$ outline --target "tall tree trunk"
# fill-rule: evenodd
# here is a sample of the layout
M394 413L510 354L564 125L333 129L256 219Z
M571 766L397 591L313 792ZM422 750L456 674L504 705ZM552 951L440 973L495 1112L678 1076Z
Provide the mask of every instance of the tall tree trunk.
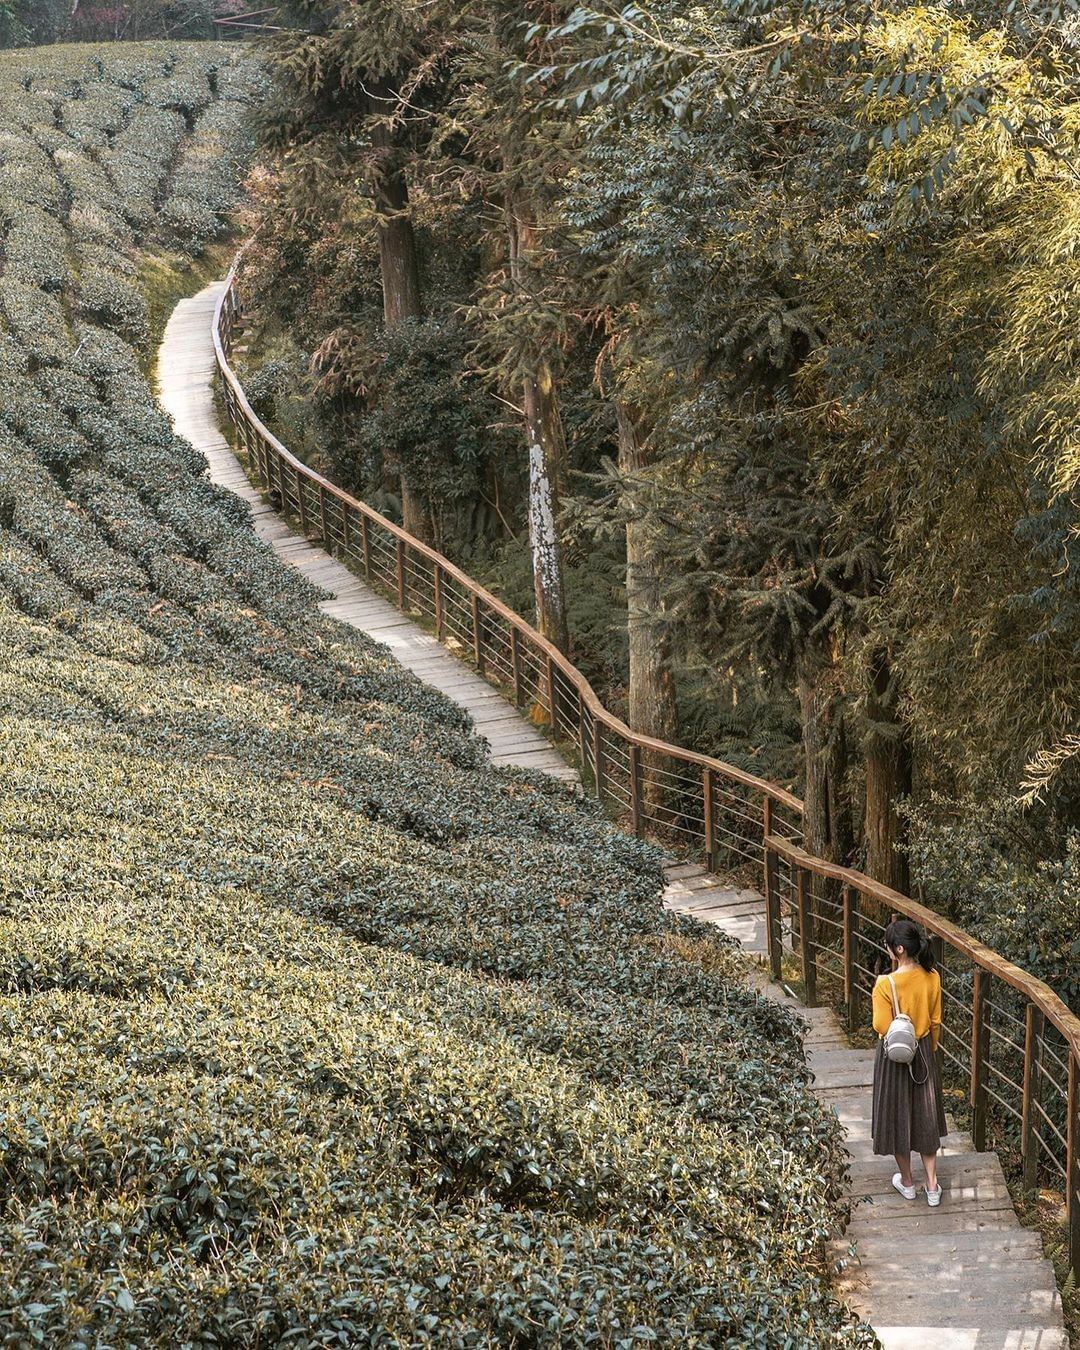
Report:
M853 844L850 809L844 789L846 766L846 744L842 713L836 691L834 656L830 645L811 643L799 655L796 669L802 729L804 780L803 848L812 855L835 863L847 863ZM839 884L816 878L812 881L809 930L802 939L813 943L822 942L833 929L822 929L817 916L824 914L836 921L841 901Z
M408 188L403 168L388 164L380 175L378 198L376 204L379 217L378 238L385 321L388 328L397 327L411 319L420 319L423 313L421 296L418 255L413 225L408 213Z
M569 642L561 540L557 523L560 483L565 470L566 442L550 362L537 351L523 377L523 406L529 470L528 522L533 566L537 629L562 652L568 651ZM535 215L529 203L515 198L508 203L507 215L511 276L518 289L526 285L525 268L527 256L535 246Z
M672 669L670 634L664 621L659 572L647 529L642 521L628 520L626 527L626 567L627 627L629 655L629 724L634 731L665 741L674 741L677 725L677 701ZM640 409L620 403L616 405L620 470L628 475L645 468L652 458L643 434L644 415ZM644 783L643 796L647 812L655 818L664 806L665 792L656 774L670 767L667 757L648 751L642 757Z
M803 847L809 852L828 861L846 863L852 847L850 809L844 790L846 763L846 738L835 689L833 656L828 647L813 643L800 654L797 664L798 697L800 706L805 784L804 788Z
M376 128L373 139L380 156L375 203L378 220L378 240L385 323L389 330L423 317L418 255L415 233L409 211L408 185L404 170L398 161L390 131L380 126ZM433 535L430 513L421 495L403 470L400 481L403 526L411 535L429 544ZM381 98L390 98L389 86L383 85L378 92Z
M530 543L532 548L537 629L561 651L566 652L569 647L561 542L556 517L558 506L558 471L565 453L565 440L551 373L546 360L539 359L535 376L527 376L524 381L524 407L529 468L529 494L528 507Z
M846 771L846 739L843 717L836 691L835 658L830 645L811 643L799 656L796 669L801 719L805 785L804 789L803 846L811 854L836 863L847 864L853 847L853 836L850 808L844 786Z
M908 860L899 848L904 835L898 808L900 800L910 794L912 783L912 755L906 731L899 719L897 682L887 654L882 651L874 663L867 700L867 730L864 752L865 774L865 870L872 878L907 894L910 882Z

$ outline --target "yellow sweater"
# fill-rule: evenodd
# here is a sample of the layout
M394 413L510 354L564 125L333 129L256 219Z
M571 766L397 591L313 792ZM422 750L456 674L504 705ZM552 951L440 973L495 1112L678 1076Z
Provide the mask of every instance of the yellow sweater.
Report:
M919 965L893 974L900 1011L912 1019L917 1037L923 1038L928 1032L932 1034L932 1046L937 1050L942 1017L942 997L940 976L936 970L928 972ZM895 1015L888 978L882 975L876 982L873 994L873 1027L879 1036L884 1036Z

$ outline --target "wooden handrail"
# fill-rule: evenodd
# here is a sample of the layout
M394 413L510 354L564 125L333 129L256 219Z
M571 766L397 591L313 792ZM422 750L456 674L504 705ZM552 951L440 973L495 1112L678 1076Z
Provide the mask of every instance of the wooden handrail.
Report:
M768 958L773 978L782 978L785 957L797 957L808 1004L822 993L847 1004L849 1025L858 1026L865 1014L873 959L881 952L882 912L912 918L931 935L946 968L946 989L954 998L968 976L947 964L961 959L971 965L970 1036L965 1043L946 1022L946 1030L960 1050L950 1058L967 1081L973 1139L983 1149L990 1128L1004 1127L1012 1116L1021 1134L1025 1185L1031 1186L1041 1170L1063 1185L1071 1264L1080 1280L1080 1021L1050 988L936 912L859 872L816 857L801 848L803 803L790 792L722 761L636 732L607 710L575 665L531 625L444 556L298 460L257 417L229 362L229 346L239 307L235 263L215 310L212 336L227 409L254 469L287 513L294 507L302 531L320 529L325 546L350 558L401 610L426 613L440 641L453 641L510 700L545 715L556 737L573 746L598 798L614 802L635 834L699 843L706 868L751 863L764 877ZM1056 1050L1045 1037L1051 1027L1063 1040Z
M218 367L245 420L291 470L381 528L449 576L522 635L563 673L587 706L593 717L630 745L701 767L708 767L721 776L750 789L800 815L804 807L800 799L784 789L715 758L636 733L606 709L586 678L561 651L501 600L461 570L442 554L424 543L296 458L256 415L227 359L221 328L222 310L235 285L235 265L228 275L226 288L218 302L214 317L213 336Z
M803 870L847 886L893 913L910 919L948 943L950 947L1021 994L1059 1030L1074 1056L1080 1061L1080 1020L1048 985L1017 966L943 916L905 895L857 871L819 859L783 838L770 835L765 838L766 848Z

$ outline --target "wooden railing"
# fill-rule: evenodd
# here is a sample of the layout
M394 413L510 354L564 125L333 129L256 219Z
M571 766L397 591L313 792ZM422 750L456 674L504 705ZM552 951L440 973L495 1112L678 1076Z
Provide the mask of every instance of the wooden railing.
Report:
M244 39L252 32L261 33L281 31L281 26L268 22L271 17L278 17L279 6L269 6L230 15L212 18L218 30L218 35Z
M621 815L635 834L686 846L713 872L751 867L765 890L768 957L773 978L799 983L807 1005L826 1001L844 1006L850 1028L865 1026L886 924L894 915L912 918L929 932L942 970L946 1009L941 1048L947 1080L964 1087L976 1149L993 1144L1015 1150L1026 1192L1047 1185L1064 1197L1071 1266L1080 1280L1080 1022L1047 985L1000 956L936 913L860 873L816 858L801 849L802 802L790 793L722 761L638 734L605 709L588 682L569 660L522 618L437 552L296 459L253 412L228 359L241 308L235 273L231 273L214 317L214 341L224 401L240 444L275 505L330 551L349 560L404 612L431 623L437 635L575 755L587 787Z

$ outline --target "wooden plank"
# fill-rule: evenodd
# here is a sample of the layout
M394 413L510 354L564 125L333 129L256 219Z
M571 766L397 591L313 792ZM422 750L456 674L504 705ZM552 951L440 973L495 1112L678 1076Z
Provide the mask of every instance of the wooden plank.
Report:
M878 1325L875 1330L883 1350L963 1350L1068 1350L1068 1339L1064 1330L1050 1329L1044 1327L1032 1328L985 1329L977 1327L955 1329L913 1325L902 1327Z
M679 863L666 865L664 869L665 877L669 880L679 880L710 875L700 863Z
M1015 1261L1043 1258L1043 1247L1040 1235L1032 1229L1018 1228L989 1233L927 1233L920 1240L917 1250L901 1249L886 1237L858 1238L854 1257L850 1256L851 1240L845 1237L833 1239L828 1245L829 1258L844 1260L849 1263L867 1262L881 1268L894 1264L901 1267L913 1261L930 1265L939 1262L955 1262L962 1267L989 1264L1007 1257Z
M688 891L716 889L721 886L716 877L709 873L702 871L701 873L677 879L680 889ZM756 897L758 905L764 904L760 897Z
M911 1201L906 1209L875 1212L864 1206L856 1211L857 1219L848 1230L848 1235L857 1242L870 1237L891 1237L895 1241L917 1245L925 1235L948 1233L973 1233L1015 1230L1018 1225L1014 1211L1010 1208L949 1208L944 1205L933 1211L923 1202L920 1206Z
M1018 1280L994 1279L992 1288L932 1281L899 1283L893 1281L879 1282L874 1294L874 1316L891 1325L908 1323L941 1327L979 1327L981 1333L983 1329L1011 1330L1061 1324L1060 1293L1054 1288L1040 1287L1030 1288L1030 1276L1026 1266Z
M847 1088L862 1087L869 1091L873 1082L873 1068L852 1063L847 1066L838 1066L826 1069L815 1069L811 1087L817 1093Z
M696 893L691 897L684 896L677 890L668 893L667 902L671 908L676 908L685 913L696 914L719 911L745 913L751 913L764 916L764 908L759 901L749 901L742 898L739 892L724 891L718 888L705 893Z

